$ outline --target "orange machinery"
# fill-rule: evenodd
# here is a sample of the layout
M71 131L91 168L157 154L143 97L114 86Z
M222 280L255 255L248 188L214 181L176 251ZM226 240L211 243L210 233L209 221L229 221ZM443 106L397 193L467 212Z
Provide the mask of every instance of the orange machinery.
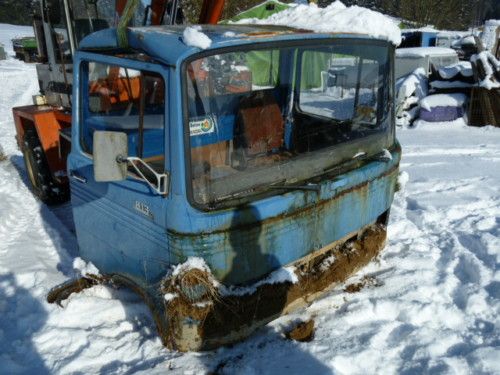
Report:
M16 139L19 147L23 152L29 179L35 194L44 202L50 204L63 202L69 198L69 186L66 171L66 158L71 148L71 99L67 100L66 105L52 102L46 94L46 99L40 101L36 104L12 108L16 130ZM74 23L72 17L70 0L41 0L43 27L34 22L35 34L42 37L36 37L40 50L46 54L52 50L53 54L59 59L57 66L53 57L52 64L58 68L50 67L51 71L58 70L63 72L60 85L64 88L69 99L71 80L69 76L71 58L66 57L67 62L65 64L64 48L59 34L51 37L47 31L58 22L49 12L60 13L63 8L66 25ZM152 0L148 13L151 25L158 25L163 23L165 14L177 14L178 6L178 0ZM204 0L199 18L199 24L216 24L221 18L225 0ZM138 79L133 78L126 84L115 84L121 80L107 80L114 83L116 87L108 87L115 95L109 98L111 102L118 100L128 100L128 96L137 97L139 84ZM136 0L116 0L115 5L116 20L120 19L129 6ZM106 84L101 82L95 87L91 87L90 91L104 88ZM68 40L72 52L76 41ZM40 83L43 70L37 68ZM109 75L118 74L110 70ZM176 21L170 17L171 24ZM72 29L68 28L68 35Z

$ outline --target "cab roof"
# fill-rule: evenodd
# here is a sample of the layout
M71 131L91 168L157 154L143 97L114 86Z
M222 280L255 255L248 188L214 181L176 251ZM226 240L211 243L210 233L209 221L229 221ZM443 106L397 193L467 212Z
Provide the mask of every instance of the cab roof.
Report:
M244 45L292 40L305 40L335 38L364 39L378 40L367 34L315 33L311 31L289 27L269 25L232 25L206 25L194 26L201 32L208 36L213 43L205 50L210 50L237 45ZM182 24L173 26L162 26L132 27L127 29L128 41L131 48L138 50L157 60L161 61L169 65L175 65L190 55L200 52L200 48L188 45L183 40L183 33L187 26ZM89 35L80 42L79 49L85 51L93 52L99 50L112 50L118 48L115 28L100 30Z

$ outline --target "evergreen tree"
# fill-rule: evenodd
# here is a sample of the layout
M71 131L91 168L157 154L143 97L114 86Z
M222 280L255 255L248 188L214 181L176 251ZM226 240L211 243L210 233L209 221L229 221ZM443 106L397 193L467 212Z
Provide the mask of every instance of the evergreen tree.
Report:
M31 25L32 21L32 17L34 5L32 0L0 0L0 23L6 23L20 25Z

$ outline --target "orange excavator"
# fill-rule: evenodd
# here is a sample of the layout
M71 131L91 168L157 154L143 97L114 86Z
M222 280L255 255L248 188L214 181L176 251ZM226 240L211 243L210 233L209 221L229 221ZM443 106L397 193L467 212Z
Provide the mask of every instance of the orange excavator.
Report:
M40 87L40 94L33 97L34 104L13 108L17 142L23 154L30 182L36 195L45 203L52 204L62 203L69 198L69 186L66 171L66 158L70 150L73 70L72 60L81 40L87 35L106 28L117 27L122 23L128 26L138 26L176 24L183 24L184 17L180 0L152 0L148 6L137 0L38 0L39 6L34 16L33 26L37 43L37 74ZM109 82L113 82L114 87L106 87L115 94L110 97L111 101L137 95L140 83L129 79L121 81L113 78L119 73L111 70L108 74ZM225 4L225 0L204 0L198 20L200 24L216 24L220 19ZM96 89L102 89L103 85L99 84Z

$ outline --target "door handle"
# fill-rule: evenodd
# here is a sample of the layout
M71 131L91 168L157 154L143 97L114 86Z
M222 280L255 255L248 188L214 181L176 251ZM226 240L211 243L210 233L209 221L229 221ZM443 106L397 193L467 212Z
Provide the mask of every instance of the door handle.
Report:
M84 177L73 171L70 172L70 177L81 183L87 183L87 179Z

